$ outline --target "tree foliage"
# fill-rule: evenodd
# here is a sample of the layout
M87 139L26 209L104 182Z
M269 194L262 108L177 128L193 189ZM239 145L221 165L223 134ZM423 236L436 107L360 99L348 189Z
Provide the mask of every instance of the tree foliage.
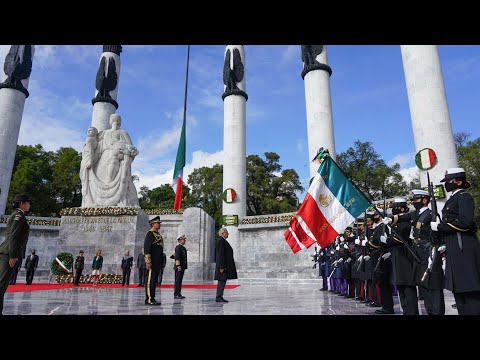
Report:
M396 196L407 195L410 188L403 179L403 176L399 173L400 165L395 163L393 166L388 166L385 162L375 150L370 142L363 142L356 140L353 146L337 156L337 163L360 189L368 196L368 195L375 200L380 200L384 198L391 198Z
M249 155L247 158L246 170L247 176L247 215L275 214L295 211L298 207L299 200L296 193L304 190L298 175L294 169L286 169L279 173L282 167L279 163L279 155L272 152L265 152L265 160L257 155Z
M164 184L160 186L151 190L145 186L141 186L140 191L139 204L141 208L146 209L172 209L174 205L175 193L172 185L168 184ZM184 199L182 204L185 209L185 198L189 197L190 188L184 184L182 184L182 198Z

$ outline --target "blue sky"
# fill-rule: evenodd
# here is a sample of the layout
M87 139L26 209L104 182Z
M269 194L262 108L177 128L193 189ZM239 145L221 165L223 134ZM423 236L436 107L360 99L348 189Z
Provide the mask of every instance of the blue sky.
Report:
M405 175L411 176L415 172L414 159L415 149L400 49L398 45L377 45L363 46L329 45L328 50L329 64L332 69L331 86L335 140L337 153L343 152L357 140L372 142L375 149L387 163L399 162ZM153 188L171 182L182 122L187 45L181 45L128 45L123 47L118 97L119 108L117 112L122 116L122 128L129 132L133 143L141 151L133 163L132 172L140 177L137 190L143 185ZM301 78L302 64L299 45L246 45L246 85L249 98L247 105L247 154L262 154L267 151L279 153L282 167L296 169L303 184L307 188L309 177L304 83ZM92 116L93 107L91 101L95 94L95 78L102 49L102 45L37 45L29 87L30 95L27 99L18 144L27 145L42 144L47 151L69 146L81 151ZM223 83L222 76L225 45L207 46L191 45L187 117L187 165L184 172L185 180L194 168L223 162ZM478 118L480 111L480 46L440 45L439 51L453 131L464 131L472 134L471 139L480 137ZM4 44L0 49L0 59L4 59L10 46Z

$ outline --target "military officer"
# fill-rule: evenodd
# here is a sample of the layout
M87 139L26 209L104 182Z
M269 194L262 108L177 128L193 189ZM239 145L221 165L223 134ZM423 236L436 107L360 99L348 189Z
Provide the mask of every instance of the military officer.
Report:
M175 272L174 297L176 299L184 299L185 297L181 293L182 282L185 270L187 269L187 249L185 248L186 236L182 235L176 240L180 243L175 247L175 256L174 254L175 264L174 268Z
M446 202L442 211L442 221L431 221L430 226L433 231L438 231L446 246L445 288L453 292L459 315L480 315L480 266L480 243L476 237L477 226L474 220L475 203L471 194L464 191L470 187L463 168L449 168L441 182L445 182L445 188L447 192L451 192L451 196Z
M4 295L8 287L11 274L18 259L25 257L25 251L29 233L29 226L25 214L30 208L30 199L28 195L15 195L13 206L14 210L8 221L5 234L5 240L0 246L0 316L3 310Z
M144 242L144 251L147 275L147 281L145 285L146 295L145 305L161 305L161 303L155 300L156 281L159 272L163 265L163 252L164 242L162 237L158 231L161 225L160 217L158 215L149 221L151 228L146 234Z

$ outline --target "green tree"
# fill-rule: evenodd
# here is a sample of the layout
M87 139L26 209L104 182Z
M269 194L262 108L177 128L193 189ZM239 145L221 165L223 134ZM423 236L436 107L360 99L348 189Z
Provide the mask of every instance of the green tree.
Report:
M279 155L272 152L265 152L265 161L257 155L249 155L247 158L246 170L247 174L247 215L275 214L295 211L298 207L299 200L295 192L303 191L304 189L295 170L291 169L285 169L279 174L282 167L279 163Z
M369 195L375 200L408 194L409 189L401 174L399 173L400 165L395 163L393 166L388 166L385 162L375 150L370 142L362 142L358 140L354 142L354 147L351 147L344 152L338 155L336 160L339 165L352 180L364 193Z
M455 138L456 142L459 165L461 167L465 170L468 180L473 185L468 190L474 198L476 206L475 209L475 220L478 226L480 223L480 148L480 137L472 141L468 141L470 134L463 133L459 133L461 136L463 141L458 141L459 135L455 133Z
M222 222L222 204L223 174L223 166L218 164L217 164L212 167L203 167L195 169L193 171L188 177L188 183L191 188L191 192L185 199L187 206L200 207L211 216L214 218L217 227L218 229Z
M61 147L53 156L53 166L52 164L53 176L52 183L57 202L57 214L62 208L69 207L77 207L81 206L82 199L81 190L81 181L79 176L81 160L81 154L72 148L65 148Z
M140 192L139 203L141 208L146 209L173 209L174 204L175 194L172 185L168 184L164 184L159 187L150 190L145 186L140 187ZM182 198L184 199L182 203L185 209L185 198L188 198L190 191L189 187L182 183Z

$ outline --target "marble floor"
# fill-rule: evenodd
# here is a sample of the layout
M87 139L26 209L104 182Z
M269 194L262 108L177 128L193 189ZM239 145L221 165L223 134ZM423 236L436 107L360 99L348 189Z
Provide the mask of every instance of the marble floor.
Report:
M224 297L229 303L215 303L215 289L183 289L182 293L186 298L182 300L174 300L172 288L157 289L157 301L161 301L161 306L144 306L145 293L144 288L76 288L42 291L5 293L3 315L374 315L375 308L368 307L356 301L342 297L329 292L319 291L320 282L270 282L238 281L239 287L225 290ZM450 306L455 302L452 293L445 289L446 315L457 315L457 311ZM402 314L398 298L394 298L396 315ZM419 301L421 314L426 314L423 301Z

